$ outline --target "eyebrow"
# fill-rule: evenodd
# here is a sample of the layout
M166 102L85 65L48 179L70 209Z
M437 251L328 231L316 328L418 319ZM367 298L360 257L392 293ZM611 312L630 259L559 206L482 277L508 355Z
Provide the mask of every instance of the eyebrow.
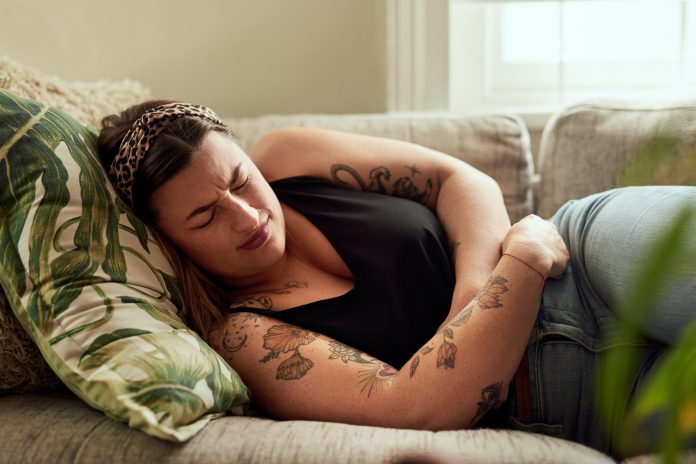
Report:
M212 207L218 200L217 199L207 204L197 208L193 211L187 216L186 221L187 221L193 217L206 211ZM233 172L232 178L228 185L232 185L236 183L237 179L239 178L240 170L242 163L241 161L235 168Z

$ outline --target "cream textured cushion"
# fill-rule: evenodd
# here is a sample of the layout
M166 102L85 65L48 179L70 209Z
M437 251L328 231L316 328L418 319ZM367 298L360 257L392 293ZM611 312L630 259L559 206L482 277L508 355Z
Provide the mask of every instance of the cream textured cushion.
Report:
M57 392L0 397L0 411L8 411L0 416L0 462L10 461L20 455L24 462L37 464L61 462L90 463L108 462L113 464L148 463L153 462L211 464L227 463L244 464L354 464L393 463L408 456L436 455L449 458L451 463L502 464L546 463L601 464L615 463L610 457L580 444L543 435L524 432L486 429L435 432L352 425L327 422L294 420L280 421L254 417L228 416L213 421L200 433L184 444L166 442L138 433L122 424L105 418L73 397ZM26 446L29 436L41 437L34 446Z
M31 391L51 389L63 387L63 384L46 363L35 343L30 339L8 305L5 295L0 287L0 393L15 392L19 393Z
M274 129L291 126L314 126L362 134L392 138L419 144L448 154L465 161L496 179L500 185L511 221L515 222L533 211L532 197L533 187L533 165L527 128L521 120L513 115L471 115L444 113L395 113L389 114L325 115L303 114L283 116L271 115L254 118L229 119L225 121L239 136L242 147L248 153L261 136Z
M549 217L566 201L624 185L668 184L696 185L696 100L670 104L656 105L627 102L603 102L574 105L556 114L545 127L542 137L539 160L540 182L538 194L538 214L543 217Z
M0 88L8 90L17 95L44 103L69 114L81 124L100 127L100 122L103 117L110 114L119 112L132 105L152 98L150 90L138 82L128 79L117 80L81 81L70 82L55 76L48 75L25 65L19 63L6 56L0 56Z

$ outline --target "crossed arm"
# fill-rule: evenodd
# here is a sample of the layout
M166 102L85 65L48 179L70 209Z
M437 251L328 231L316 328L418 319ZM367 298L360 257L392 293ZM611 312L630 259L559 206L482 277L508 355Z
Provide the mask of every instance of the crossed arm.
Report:
M270 416L282 419L320 420L390 427L436 430L472 427L490 409L503 399L501 394L513 376L533 325L543 280L525 265L505 256L495 268L486 284L471 302L440 330L399 370L371 356L325 336L271 318L250 313L237 313L230 316L225 326L209 335L210 344L237 371L251 390L260 409Z
M449 315L436 333L399 371L371 356L322 335L269 318L249 313L238 313L229 317L225 326L209 335L211 344L237 371L251 389L260 408L271 416L283 419L307 419L436 430L472 426L492 407L502 400L526 345L536 315L543 279L519 261L501 257L501 245L510 227L498 186L492 179L462 161L415 144L325 130L298 128L278 131L261 140L250 154L268 181L298 175L311 175L322 177L360 189L407 197L425 204L437 214L453 247L456 283Z

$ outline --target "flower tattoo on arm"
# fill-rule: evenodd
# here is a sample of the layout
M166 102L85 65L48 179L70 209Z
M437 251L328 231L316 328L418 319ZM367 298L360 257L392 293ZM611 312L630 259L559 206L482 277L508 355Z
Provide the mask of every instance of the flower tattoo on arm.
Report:
M303 345L309 344L316 339L316 335L310 331L289 324L273 325L264 336L264 342L263 347L270 351L269 353L259 361L265 363L277 357L282 353L293 353L290 357L284 360L278 367L276 379L285 380L290 380L302 378L313 367L314 363L309 359L301 355L299 348Z

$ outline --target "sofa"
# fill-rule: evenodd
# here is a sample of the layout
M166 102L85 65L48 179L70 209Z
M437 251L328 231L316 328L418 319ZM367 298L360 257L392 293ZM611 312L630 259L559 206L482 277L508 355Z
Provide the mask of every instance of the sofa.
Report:
M659 462L657 455L610 456L582 445L528 430L499 430L488 428L431 432L309 421L278 421L249 411L216 417L186 441L178 442L157 438L113 418L82 400L77 393L56 376L30 343L13 355L25 365L23 384L4 385L0 393L0 463L86 463L103 462L126 463L152 462L183 463L405 463L409 462L458 463L637 463ZM238 135L243 148L248 149L267 131L286 126L316 126L410 141L459 157L494 177L500 183L511 222L533 213L548 218L564 201L631 182L654 183L696 183L696 171L682 168L690 161L681 159L695 143L696 102L645 104L601 101L573 105L555 114L544 128L538 156L532 154L529 130L516 114L397 113L336 115L317 114L275 115L225 120ZM644 170L645 157L654 153L644 148L654 136L668 130L681 136L672 155ZM146 98L147 91L130 83L120 83L120 92L127 86L132 102ZM94 121L126 102L125 98L83 116ZM60 107L55 91L46 95L29 95ZM114 86L90 86L91 97L114 90ZM0 87L27 94L28 89L14 88L0 75ZM13 314L0 306L0 321L9 324ZM61 80L53 87L79 92ZM0 345L10 343L10 334L0 332ZM696 462L696 453L685 455L685 462ZM16 323L16 332L22 336L23 326ZM72 105L75 99L65 98Z

